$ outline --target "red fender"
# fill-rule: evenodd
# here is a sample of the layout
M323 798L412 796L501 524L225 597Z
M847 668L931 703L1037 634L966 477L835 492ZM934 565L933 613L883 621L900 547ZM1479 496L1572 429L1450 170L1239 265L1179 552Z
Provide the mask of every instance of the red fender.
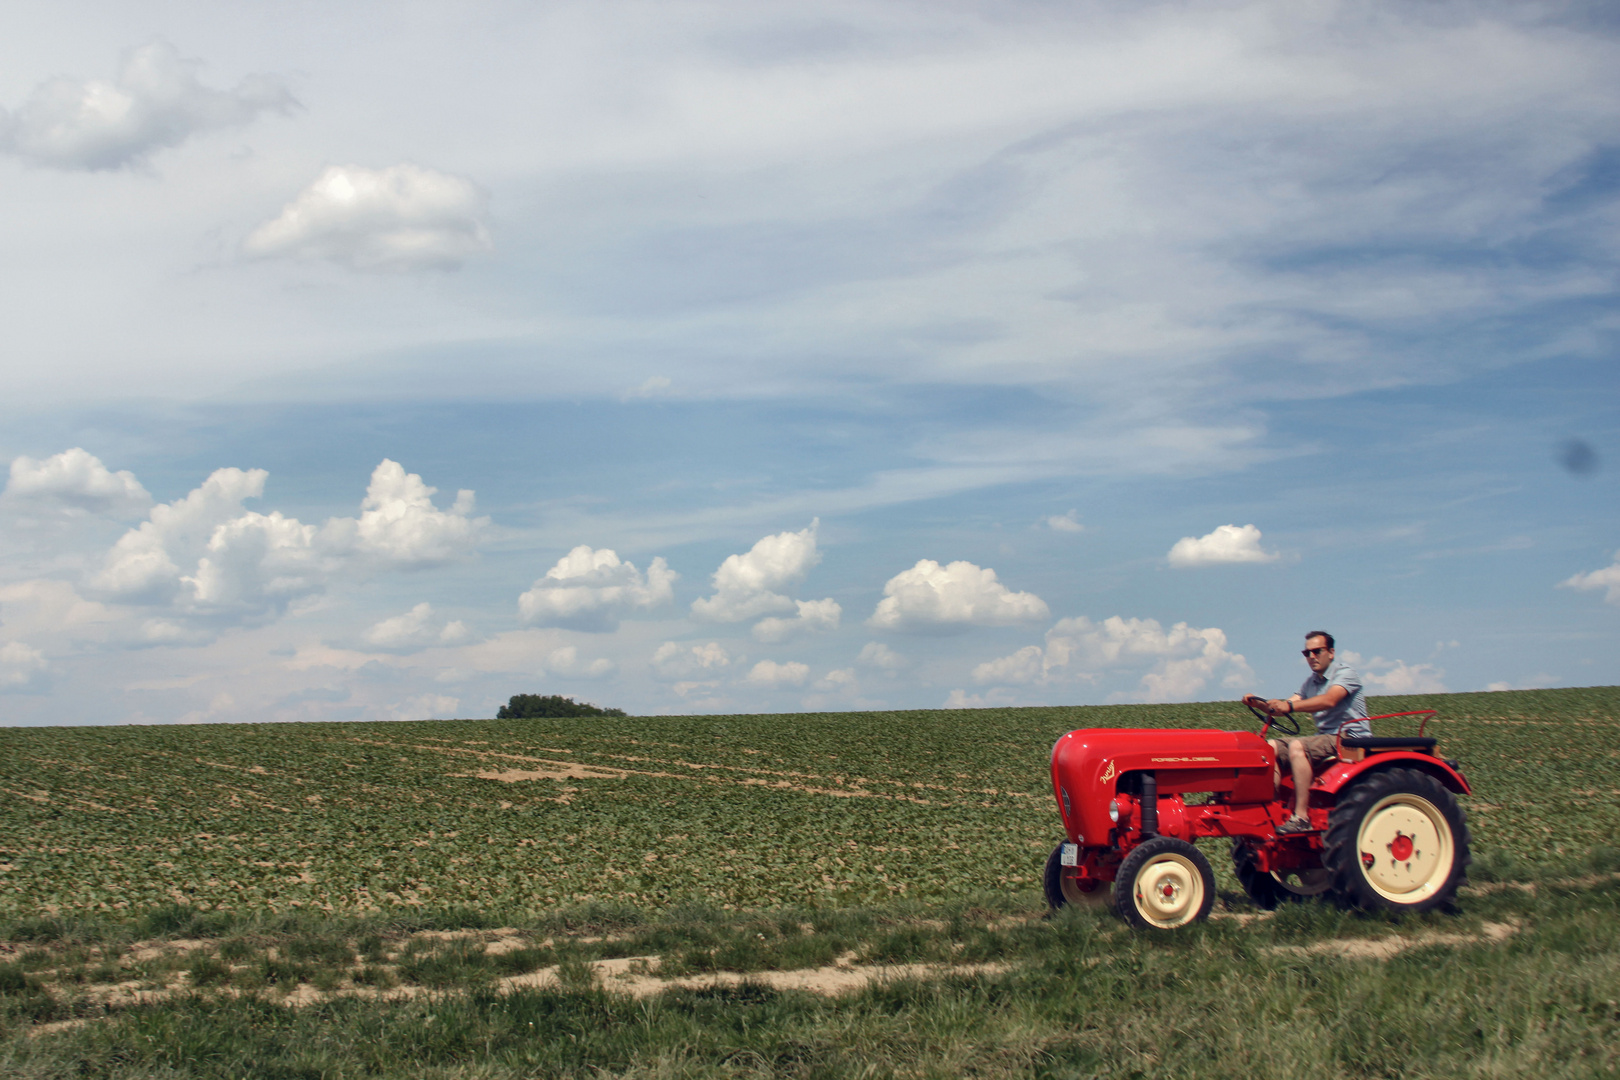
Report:
M1321 773L1312 784L1312 789L1334 794L1361 775L1394 767L1414 768L1429 773L1450 790L1459 794L1471 794L1471 789L1462 773L1440 758L1412 751L1395 750L1369 754L1360 762L1339 762Z

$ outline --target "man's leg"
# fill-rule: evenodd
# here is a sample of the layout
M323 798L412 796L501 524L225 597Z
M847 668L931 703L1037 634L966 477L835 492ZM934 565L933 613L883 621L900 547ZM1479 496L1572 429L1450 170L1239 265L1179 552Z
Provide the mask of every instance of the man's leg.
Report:
M1291 768L1295 789L1295 802L1294 815L1298 817L1308 819L1309 790L1313 777L1312 765L1302 740L1291 740L1289 745Z
M1281 768L1283 763L1291 760L1287 744L1281 740L1268 740L1274 751L1274 767L1273 771L1274 791L1280 795Z

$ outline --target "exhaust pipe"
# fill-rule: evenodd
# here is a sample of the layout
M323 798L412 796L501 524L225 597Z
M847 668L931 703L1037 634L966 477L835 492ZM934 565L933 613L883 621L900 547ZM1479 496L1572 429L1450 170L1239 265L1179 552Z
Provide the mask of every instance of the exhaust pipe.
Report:
M1158 834L1158 804L1156 774L1150 770L1140 773L1140 802L1141 832L1144 839Z

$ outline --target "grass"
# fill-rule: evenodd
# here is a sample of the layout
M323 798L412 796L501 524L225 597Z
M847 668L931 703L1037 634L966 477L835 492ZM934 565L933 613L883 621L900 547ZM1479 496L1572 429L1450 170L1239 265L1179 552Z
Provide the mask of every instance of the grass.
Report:
M810 912L660 916L622 939L551 935L560 980L546 988L501 990L471 938L393 938L401 972L414 961L440 974L407 998L333 995L302 1007L288 1007L275 987L251 994L212 984L32 1038L19 1026L31 1018L65 1019L73 1012L14 964L0 970L0 1000L11 1029L0 1042L0 1074L25 1080L64 1077L423 1077L643 1076L1354 1077L1609 1076L1620 1064L1620 881L1471 892L1458 915L1384 920L1306 904L1249 923L1227 918L1172 935L1137 935L1098 911L1069 909L1051 917L974 905L853 909L814 925ZM764 934L767 941L820 941L882 961L996 959L1003 967L973 974L937 971L873 984L844 998L778 989L763 982L671 989L640 1001L604 985L587 961L655 942L672 954L686 947L714 950ZM1349 959L1321 943L1394 936L1414 945L1386 960ZM375 986L349 974L384 969L332 951L311 963L345 985ZM749 970L763 972L784 959L777 946L745 956ZM1517 928L1500 943L1479 934L1491 924ZM278 954L298 938L265 940Z
M1096 909L1045 914L1035 875L1057 832L1044 766L1053 733L1075 726L1241 726L1245 718L1223 705L857 715L589 720L590 727L491 722L0 733L0 778L33 797L0 806L0 1076L23 1078L423 1078L836 1076L1587 1077L1620 1072L1619 688L1379 700L1379 711L1441 707L1442 752L1461 759L1477 794L1465 801L1475 842L1473 880L1454 913L1395 919L1301 903L1262 918L1233 883L1224 852L1208 849L1219 878L1218 919L1176 934L1139 935ZM473 775L487 747L591 765L671 773L502 783ZM786 988L781 972L880 964L901 975L837 997ZM626 967L673 980L662 992L636 998L611 974ZM1367 941L1384 942L1376 959L1352 954Z

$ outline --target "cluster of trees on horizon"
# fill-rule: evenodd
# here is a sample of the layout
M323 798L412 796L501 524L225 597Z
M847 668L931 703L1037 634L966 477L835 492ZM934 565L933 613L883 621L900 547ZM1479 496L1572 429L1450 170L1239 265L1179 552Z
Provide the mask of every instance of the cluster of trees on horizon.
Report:
M602 708L588 702L576 702L572 698L556 695L517 694L511 697L507 705L500 707L496 719L516 719L559 718L591 716L623 717L627 715L624 710L616 708Z

